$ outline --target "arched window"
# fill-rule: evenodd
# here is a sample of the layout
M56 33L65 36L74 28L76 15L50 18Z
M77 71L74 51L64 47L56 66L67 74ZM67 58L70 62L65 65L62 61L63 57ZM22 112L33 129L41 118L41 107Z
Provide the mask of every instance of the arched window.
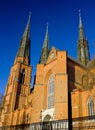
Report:
M89 97L88 104L88 112L89 116L95 115L94 114L94 103L92 99L90 98Z
M55 107L54 106L54 77L55 76L51 75L48 82L48 109Z
M20 79L20 83L23 84L24 84L25 76L25 69L23 69L21 73Z

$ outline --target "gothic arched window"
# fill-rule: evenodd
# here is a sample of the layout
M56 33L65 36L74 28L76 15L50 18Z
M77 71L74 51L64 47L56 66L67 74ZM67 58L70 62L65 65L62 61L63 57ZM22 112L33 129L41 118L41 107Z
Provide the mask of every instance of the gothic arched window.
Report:
M89 97L88 104L88 112L89 116L95 115L94 114L94 103L92 99L90 98Z
M24 84L25 76L25 69L23 69L21 73L20 79L20 83L23 84Z
M55 107L54 106L54 77L55 76L51 75L48 82L48 109Z

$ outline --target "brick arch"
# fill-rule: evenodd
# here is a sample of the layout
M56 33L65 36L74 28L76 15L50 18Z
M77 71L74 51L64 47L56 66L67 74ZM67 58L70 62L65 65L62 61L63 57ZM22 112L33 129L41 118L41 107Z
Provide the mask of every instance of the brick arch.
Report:
M93 95L89 94L86 98L85 103L86 101L87 106L88 104L88 102L90 98L94 101L93 99Z
M91 96L92 99L92 96L90 94L86 97L85 102L87 105L88 103L88 101Z
M90 99L93 100L93 97L91 96L90 95L87 101L87 105L88 104Z
M44 83L47 84L48 82L48 80L51 74L52 76L53 73L51 69L47 72L47 73L44 78Z
M88 104L89 98L93 99L92 95L90 93L86 95L86 97L84 101L85 108L85 112L86 116L89 116L88 111Z
M88 82L87 78L88 79L87 75L83 75L82 78L82 84L84 88L86 88L88 84L87 80Z

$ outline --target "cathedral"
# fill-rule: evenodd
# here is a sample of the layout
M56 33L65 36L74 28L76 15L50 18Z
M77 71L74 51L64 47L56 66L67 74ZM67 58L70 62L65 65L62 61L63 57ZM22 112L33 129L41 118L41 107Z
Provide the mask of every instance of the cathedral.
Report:
M29 125L31 130L39 130L41 129L45 130L45 128L40 127L42 122L51 122L52 128L49 125L49 123L46 123L48 127L46 130L56 130L56 128L62 129L61 127L65 129L70 129L74 127L78 128L87 126L89 122L89 124L95 127L95 119L94 115L95 111L95 59L90 60L89 45L85 35L82 20L80 12L79 15L79 30L77 46L78 56L77 60L73 58L68 55L67 51L59 50L54 47L50 49L49 44L48 24L46 28L46 32L42 48L40 59L38 65L37 63L36 72L33 88L31 90L31 85L32 65L30 65L30 46L31 42L30 37L30 27L31 19L30 15L20 42L19 48L15 57L13 65L11 68L9 77L4 96L0 110L0 128L4 127L8 127L25 125ZM25 130L27 129L29 128L25 128Z

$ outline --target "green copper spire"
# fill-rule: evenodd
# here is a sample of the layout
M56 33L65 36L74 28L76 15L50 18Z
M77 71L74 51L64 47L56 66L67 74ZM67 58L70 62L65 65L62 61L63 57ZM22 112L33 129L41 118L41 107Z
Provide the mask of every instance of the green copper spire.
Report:
M81 13L79 9L79 39L85 39L85 37L84 30L82 22Z
M43 45L42 50L40 61L40 64L46 64L47 58L48 58L49 50L49 42L48 29L48 24L47 24L45 37Z
M24 62L26 63L27 64L31 64L30 63L30 24L31 14L29 14L29 17L25 30L20 42L20 46L17 53L16 60L17 61L25 63ZM26 62L28 63L25 62L28 61Z
M48 48L49 44L49 40L48 31L48 22L47 24L46 31L45 40L44 38L43 48Z
M31 13L30 11L28 21L24 32L23 37L31 38L30 37L30 23L31 17Z
M78 59L82 64L87 65L88 61L89 63L90 57L89 48L87 39L86 38L84 32L84 28L83 27L81 15L80 10L79 11L79 33L78 46Z

